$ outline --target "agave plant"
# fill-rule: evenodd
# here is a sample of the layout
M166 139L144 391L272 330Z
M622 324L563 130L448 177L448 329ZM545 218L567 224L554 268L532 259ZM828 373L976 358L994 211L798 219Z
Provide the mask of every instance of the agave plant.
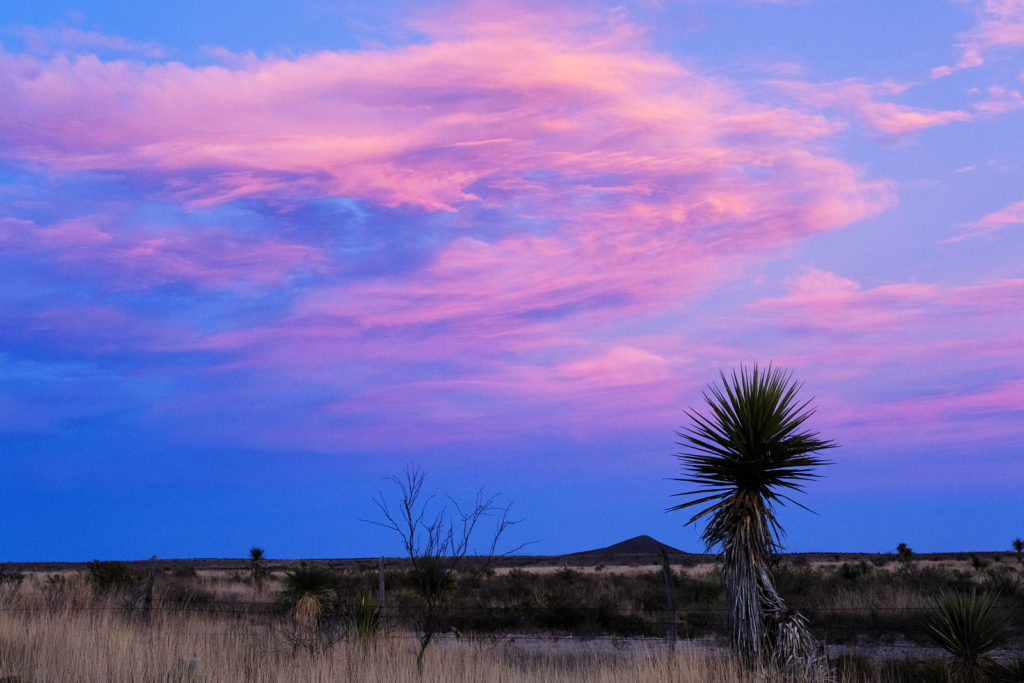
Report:
M801 428L814 411L808 402L797 401L800 384L792 380L791 372L769 368L763 371L755 364L749 372L744 366L730 376L721 375L721 386L708 386L704 396L708 412L685 411L692 424L679 433L685 450L677 455L687 475L676 480L697 487L677 495L691 498L669 510L701 506L686 524L707 520L702 537L709 549L721 546L728 595L732 644L747 666L773 659L789 668L816 660L815 643L802 616L788 609L776 590L768 569L771 556L780 547L783 531L776 516L776 505L794 502L788 494L802 491L803 483L817 476L814 469L827 462L814 454L837 445Z
M929 634L936 643L948 651L954 658L954 668L967 680L982 680L994 664L987 654L1004 644L1008 637L1008 620L995 613L996 598L992 595L972 589L969 593L947 593L940 597L929 625Z

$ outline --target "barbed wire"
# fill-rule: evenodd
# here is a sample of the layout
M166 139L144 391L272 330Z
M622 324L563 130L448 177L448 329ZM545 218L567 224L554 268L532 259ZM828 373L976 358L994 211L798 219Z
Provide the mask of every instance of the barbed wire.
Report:
M541 614L578 613L611 614L639 616L656 614L667 611L667 607L643 608L627 607L588 606L488 605L455 605L444 609L445 613L482 613ZM215 601L204 600L195 602L154 603L150 609L157 610L199 612L232 612L248 614L264 614L287 611L288 603L261 601ZM794 606L794 610L805 614L860 613L870 615L881 612L937 612L940 608L932 606L814 607ZM71 605L59 604L47 605L10 605L0 606L0 612L11 611L40 611L119 610L132 609L132 604ZM681 615L690 614L728 614L728 607L677 607L676 612ZM390 613L415 614L419 608L408 605L386 605L383 609ZM1022 609L998 604L994 610L1019 613Z

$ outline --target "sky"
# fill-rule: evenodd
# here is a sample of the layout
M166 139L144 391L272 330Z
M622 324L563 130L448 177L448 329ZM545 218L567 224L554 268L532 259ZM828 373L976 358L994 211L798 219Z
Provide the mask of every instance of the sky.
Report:
M919 551L1003 550L1024 533L1024 314L1024 0L682 0L459 2L15 0L0 9L0 561L29 561L243 556L256 544L271 558L400 555L400 539L376 525L375 495L394 500L393 476L416 465L439 501L495 494L519 522L506 537L532 554L574 553L646 533L686 551L701 552L700 531L666 509L680 500L679 431L718 373L754 363L790 369L818 410L808 425L840 445L798 502L780 513L789 551L893 552L900 541Z

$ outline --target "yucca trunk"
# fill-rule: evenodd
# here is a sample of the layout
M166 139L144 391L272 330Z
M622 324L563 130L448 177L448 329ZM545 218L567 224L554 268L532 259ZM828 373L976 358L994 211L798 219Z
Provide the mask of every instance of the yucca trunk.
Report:
M765 610L763 593L766 586L774 593L774 588L766 574L767 552L765 545L765 535L768 531L761 522L762 516L746 513L738 520L733 533L723 545L723 557L726 590L730 608L729 620L732 645L744 660L744 664L751 666L763 659L765 646Z
M768 567L769 554L761 554L749 547L727 544L724 558L727 595L730 606L730 627L731 643L741 659L743 667L749 670L762 666L772 665L784 675L811 680L828 680L827 663L821 651L820 644L810 631L806 618L798 612L789 608L776 589ZM746 534L738 534L738 538L743 538Z

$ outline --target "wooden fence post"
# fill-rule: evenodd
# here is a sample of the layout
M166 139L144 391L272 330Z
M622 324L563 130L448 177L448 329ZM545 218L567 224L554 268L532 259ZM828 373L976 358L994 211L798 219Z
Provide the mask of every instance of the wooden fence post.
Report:
M146 627L150 625L156 569L156 562L157 556L153 555L149 561L146 582L144 587L143 600L143 622Z
M677 638L676 625L676 610L673 577L668 555L666 550L663 547L660 552L662 557L663 573L665 583L667 598L666 620L667 628L667 639L670 652L674 652Z
M384 557L380 556L378 562L378 613L380 622L383 626L385 623L385 589L384 566Z

